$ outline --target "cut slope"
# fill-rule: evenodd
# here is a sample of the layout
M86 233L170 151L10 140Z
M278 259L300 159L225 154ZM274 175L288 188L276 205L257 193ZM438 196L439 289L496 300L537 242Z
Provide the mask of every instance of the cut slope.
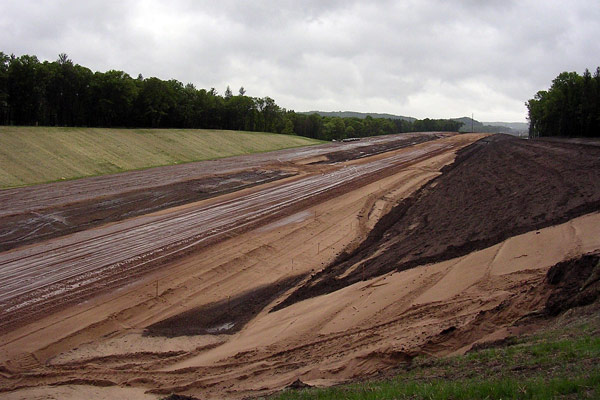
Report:
M139 129L61 128L39 127L0 127L0 188L26 185L72 178L113 173L162 165L167 165L302 146L321 143L315 140L297 136L250 132L205 130L187 130L171 129L161 130Z
M600 148L570 144L520 140L507 135L496 135L481 140L459 152L455 162L444 170L443 174L397 206L379 222L365 242L351 254L344 254L333 264L319 273L277 307L281 308L307 298L331 292L356 282L395 270L402 270L427 263L451 259L491 246L515 235L565 222L571 219L600 209Z

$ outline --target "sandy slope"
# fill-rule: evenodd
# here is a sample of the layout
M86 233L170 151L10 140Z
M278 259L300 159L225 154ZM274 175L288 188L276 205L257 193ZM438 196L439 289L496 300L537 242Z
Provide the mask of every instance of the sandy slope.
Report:
M538 290L549 267L565 259L565 255L573 256L600 249L600 214L591 214L561 225L517 236L491 247L457 259L391 274L356 284L330 294L310 299L273 313L265 312L240 333L223 345L194 357L169 366L168 370L232 363L243 358L248 369L253 363L255 368L268 361L274 370L264 371L254 388L286 385L299 378L308 383L320 384L337 382L378 371L421 352L441 355L453 352L464 352L475 342L490 336L496 339L509 333L507 329L519 318L544 306L544 296L533 296L528 292ZM455 340L441 340L448 328L469 332L463 337L456 335ZM485 311L496 313L496 320L478 326L478 316ZM236 384L248 385L246 380L237 379ZM285 371L291 365L295 365L291 371Z
M0 394L9 399L35 398L42 395L60 398L156 398L172 392L191 394L203 398L237 398L279 390L297 379L316 385L335 383L400 366L419 353L441 355L465 351L476 342L499 338L513 332L516 320L543 307L546 295L544 279L547 268L565 258L600 249L600 213L586 215L560 225L526 233L461 257L355 283L333 293L311 298L275 312L268 312L286 296L281 294L239 331L231 335L180 336L172 338L144 336L144 327L218 300L224 301L246 290L273 283L290 276L313 273L334 260L340 252L357 246L381 215L439 173L439 169L453 160L454 152L447 152L339 197L294 213L259 229L230 238L174 263L149 277L119 291L67 309L0 337L0 388L12 390ZM444 139L463 146L476 138L469 135Z
M540 309L544 305L543 282L548 267L564 259L566 255L576 255L600 249L600 214L591 214L558 226L527 233L507 240L502 243L457 259L400 272L352 285L331 294L307 300L273 313L263 312L239 333L230 337L205 336L168 339L143 337L133 331L79 347L49 360L51 365L48 369L69 376L67 367L84 367L86 379L128 382L134 386L164 385L162 392L181 391L207 398L237 398L250 393L258 393L283 387L299 378L308 383L322 385L335 383L396 367L416 354L446 354L466 351L475 343L487 340L496 340L516 332L513 323L526 314ZM79 385L53 388L38 393L59 393L67 399L99 392L107 398L114 393L135 397L139 392ZM138 352L148 348L187 352L175 362L151 362ZM126 372L119 369L126 362L143 362L151 367L151 371ZM37 391L25 390L12 393L8 398L26 398ZM212 344L217 340L224 341L220 346L202 351L189 349ZM120 355L112 360L97 356ZM482 321L481 315L488 313L489 317ZM49 382L57 378L46 377Z
M454 157L454 150L449 150L438 156L411 166L400 172L334 199L297 212L271 224L208 247L198 253L178 261L138 282L118 291L67 309L4 335L1 339L0 359L9 371L19 373L30 371L63 371L67 374L57 379L63 382L70 376L84 377L89 373L61 366L41 367L53 359L87 364L86 359L118 354L117 359L98 361L103 372L99 374L114 380L114 367L132 362L135 366L133 376L145 375L142 369L171 358L171 352L184 351L174 358L186 358L201 352L197 347L214 345L215 339L226 340L230 336L202 336L183 339L157 341L153 338L140 338L141 330L151 324L198 306L229 297L264 284L270 284L285 277L309 273L322 267L333 260L341 251L359 243L378 218L400 199L407 196L425 182L438 174L441 167L451 162ZM459 148L476 140L480 136L458 136L442 140L454 143ZM13 379L0 381L0 387L7 388L16 384ZM38 385L50 382L44 378L24 385ZM157 387L154 383L142 385L149 388ZM133 341L139 345L134 349L129 346ZM105 378L89 377L91 381ZM156 284L158 280L158 294L156 298ZM347 164L362 163L358 160Z

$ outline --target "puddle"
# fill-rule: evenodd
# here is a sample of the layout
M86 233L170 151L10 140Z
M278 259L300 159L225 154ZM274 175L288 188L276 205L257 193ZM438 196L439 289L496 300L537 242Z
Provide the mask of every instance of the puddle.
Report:
M303 211L273 222L265 226L258 229L258 232L264 233L290 224L302 222L314 214L308 210Z
M235 323L233 322L228 322L212 328L210 328L206 329L206 332L210 334L217 334L221 332L227 331L234 327Z

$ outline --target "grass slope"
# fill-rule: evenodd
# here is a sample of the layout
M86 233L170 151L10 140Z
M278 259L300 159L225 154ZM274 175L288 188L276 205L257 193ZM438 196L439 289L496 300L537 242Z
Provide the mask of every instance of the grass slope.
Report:
M514 338L501 347L478 350L467 355L440 359L421 357L415 359L409 368L392 379L374 381L321 389L287 390L271 398L271 400L291 400L318 399L323 400L352 399L356 400L377 399L511 399L600 398L600 318L595 314L591 319L548 330L538 335Z
M206 130L150 129L118 129L43 127L13 127L1 126L0 131L0 188L28 185L65 179L114 173L131 170L203 160L310 145L321 142L297 136L250 132Z

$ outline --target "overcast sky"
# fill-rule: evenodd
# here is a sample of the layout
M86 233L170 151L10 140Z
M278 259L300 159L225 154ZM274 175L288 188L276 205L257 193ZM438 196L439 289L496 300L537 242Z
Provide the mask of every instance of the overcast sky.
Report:
M525 102L539 90L548 88L552 79L562 71L594 70L600 62L600 1L499 0L329 1L321 0L299 1L222 0L216 1L121 1L95 0L68 1L0 0L0 52L37 55L40 60L56 60L59 53L67 53L72 60L95 71L122 70L134 76L174 79L208 89L214 87L222 94L228 84L235 93L243 85L250 97L273 97L280 106L298 111L308 110L382 112L418 117L445 118L472 115L480 121L526 121Z

